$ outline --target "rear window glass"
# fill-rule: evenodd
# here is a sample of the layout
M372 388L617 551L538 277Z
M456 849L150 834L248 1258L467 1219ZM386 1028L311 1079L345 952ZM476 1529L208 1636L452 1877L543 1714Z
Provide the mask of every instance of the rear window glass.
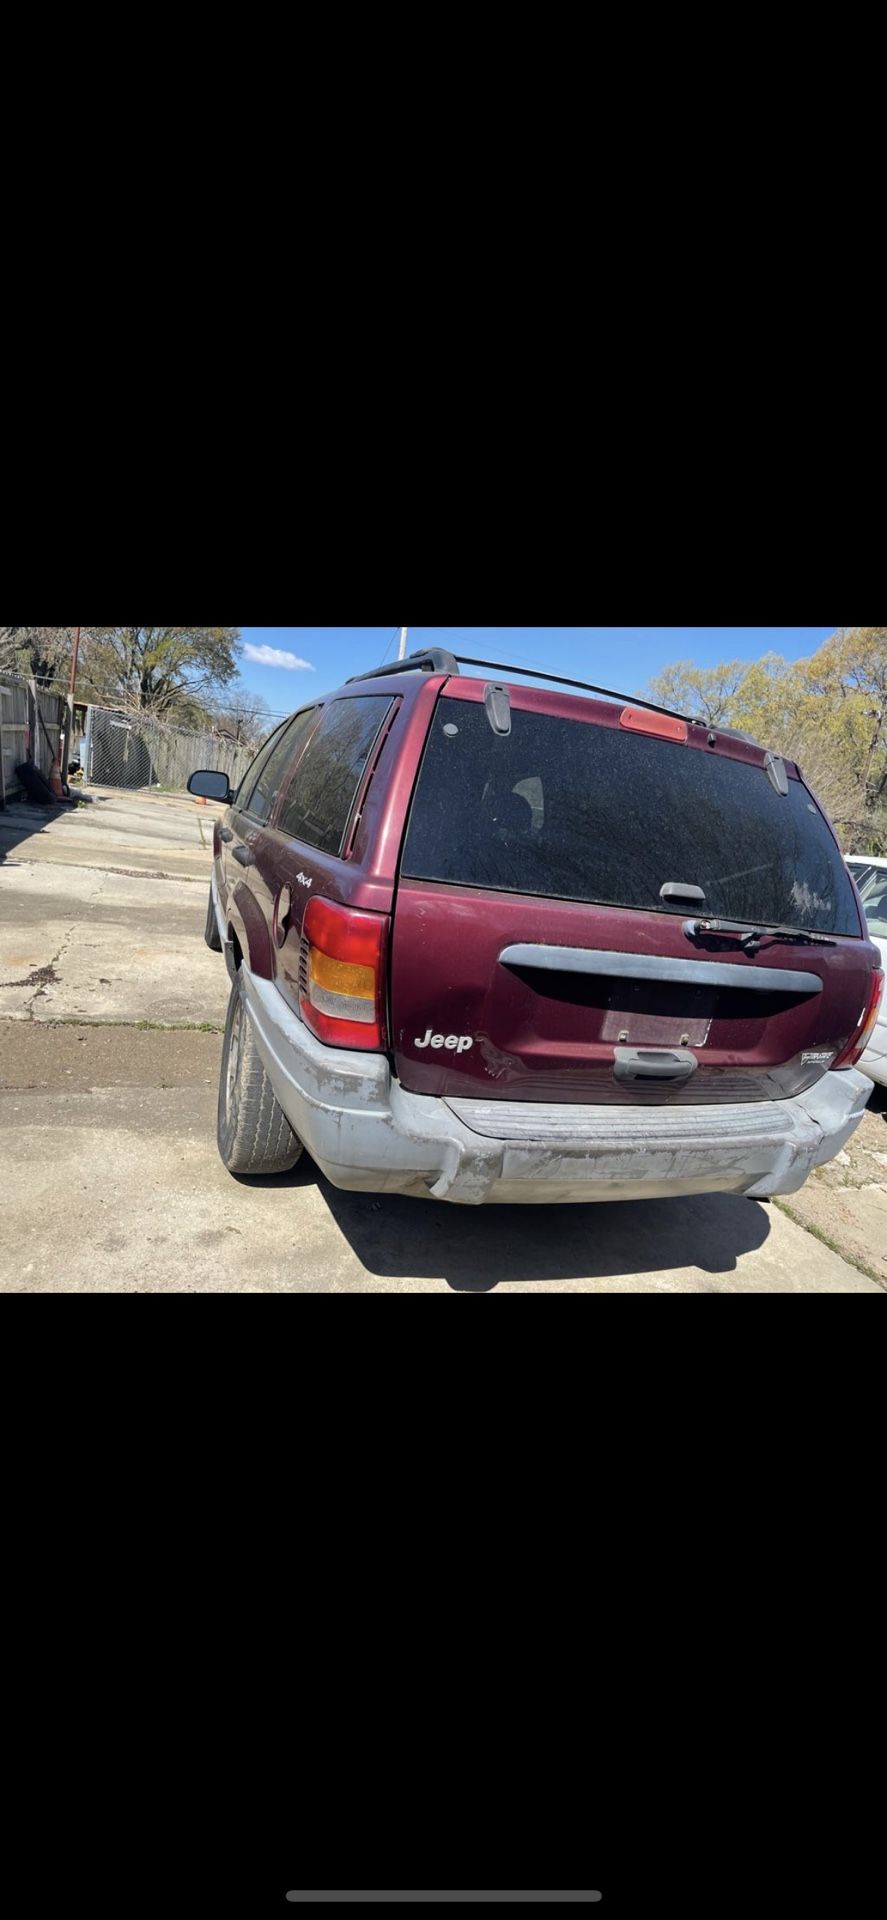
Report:
M248 797L239 802L241 808L256 819L265 820L269 816L293 756L299 749L317 709L308 709L295 717L271 743L258 765L257 776L251 772L244 783L244 792Z
M284 802L278 826L283 833L329 854L339 854L358 787L375 742L393 702L388 696L344 698L327 706L301 761Z
M512 709L511 736L494 735L483 706L443 698L437 707L413 803L402 863L403 875L482 888L664 911L659 889L669 881L701 887L705 904L677 909L752 923L765 922L812 930L860 935L852 888L831 832L803 784L791 778L787 797L778 795L763 769L727 757L611 728Z

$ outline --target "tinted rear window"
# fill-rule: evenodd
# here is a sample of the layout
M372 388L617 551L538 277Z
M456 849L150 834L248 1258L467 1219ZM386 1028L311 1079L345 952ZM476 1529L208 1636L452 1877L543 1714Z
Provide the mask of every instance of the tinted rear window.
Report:
M512 733L505 737L494 735L483 706L443 698L436 711L413 803L402 863L403 875L490 889L664 911L659 889L668 881L702 887L705 905L677 908L750 923L780 923L803 929L859 935L860 927L849 879L828 826L801 783L790 778L788 796L778 795L763 769L716 754L598 725L512 710Z
M278 825L281 832L329 854L339 854L358 787L378 733L392 706L391 697L371 696L341 699L328 704L301 761L285 799Z

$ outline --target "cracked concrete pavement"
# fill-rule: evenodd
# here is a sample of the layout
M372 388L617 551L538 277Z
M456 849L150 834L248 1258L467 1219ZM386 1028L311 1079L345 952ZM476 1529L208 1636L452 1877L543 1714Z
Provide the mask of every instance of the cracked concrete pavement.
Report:
M178 796L110 794L72 812L46 816L25 807L0 813L0 1159L5 1170L0 1290L11 1292L361 1291L878 1292L884 1288L777 1209L730 1195L594 1207L465 1209L403 1199L338 1193L319 1176L306 1156L291 1174L261 1183L233 1180L220 1163L215 1144L215 1106L227 983L223 961L203 944L214 810Z
M205 885L181 878L164 882L88 867L21 862L20 854L16 866L0 863L0 1015L8 1019L66 1019L135 1022L146 1019L162 1025L224 1023L228 984L224 967L201 941L209 882L209 854L205 862Z
M816 1169L801 1191L780 1203L793 1218L810 1231L825 1235L840 1251L887 1287L887 1089L875 1087L861 1123L844 1150L822 1168Z
M212 858L212 824L217 810L181 797L97 792L75 810L45 814L23 805L0 812L0 1018L135 1022L152 1021L161 1025L223 1023L227 1001L227 975L201 940Z

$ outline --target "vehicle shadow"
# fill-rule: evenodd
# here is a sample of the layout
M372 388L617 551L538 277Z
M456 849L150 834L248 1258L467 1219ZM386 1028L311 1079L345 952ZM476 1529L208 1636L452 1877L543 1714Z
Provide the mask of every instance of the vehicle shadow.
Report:
M367 1272L389 1279L442 1278L454 1291L489 1292L503 1282L628 1281L687 1267L712 1276L733 1272L740 1257L762 1246L771 1228L765 1206L741 1196L718 1194L661 1200L551 1206L489 1206L474 1208L402 1197L348 1193L334 1188L314 1169L318 1187L337 1224ZM303 1185L310 1165L307 1154L300 1163ZM697 1279L693 1291L719 1291Z
M868 1103L868 1111L879 1116L883 1120L887 1121L887 1089L876 1082L873 1086L873 1091Z
M59 805L45 806L14 798L0 812L0 863L15 852L21 845L43 829L49 821L60 816L66 809Z
M323 1178L307 1151L303 1151L295 1166L289 1172L265 1175L241 1174L229 1171L227 1176L248 1191L267 1189L278 1192L283 1188L297 1189L308 1186L316 1186L326 1191L328 1184Z

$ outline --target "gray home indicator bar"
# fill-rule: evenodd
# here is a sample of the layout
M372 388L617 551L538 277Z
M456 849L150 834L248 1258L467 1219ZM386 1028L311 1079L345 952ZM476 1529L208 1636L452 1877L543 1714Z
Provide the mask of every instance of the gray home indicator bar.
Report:
M531 1903L596 1903L602 1900L601 1891L406 1891L294 1891L287 1892L286 1899L294 1903L350 1903L427 1902L450 1903L522 1902Z

